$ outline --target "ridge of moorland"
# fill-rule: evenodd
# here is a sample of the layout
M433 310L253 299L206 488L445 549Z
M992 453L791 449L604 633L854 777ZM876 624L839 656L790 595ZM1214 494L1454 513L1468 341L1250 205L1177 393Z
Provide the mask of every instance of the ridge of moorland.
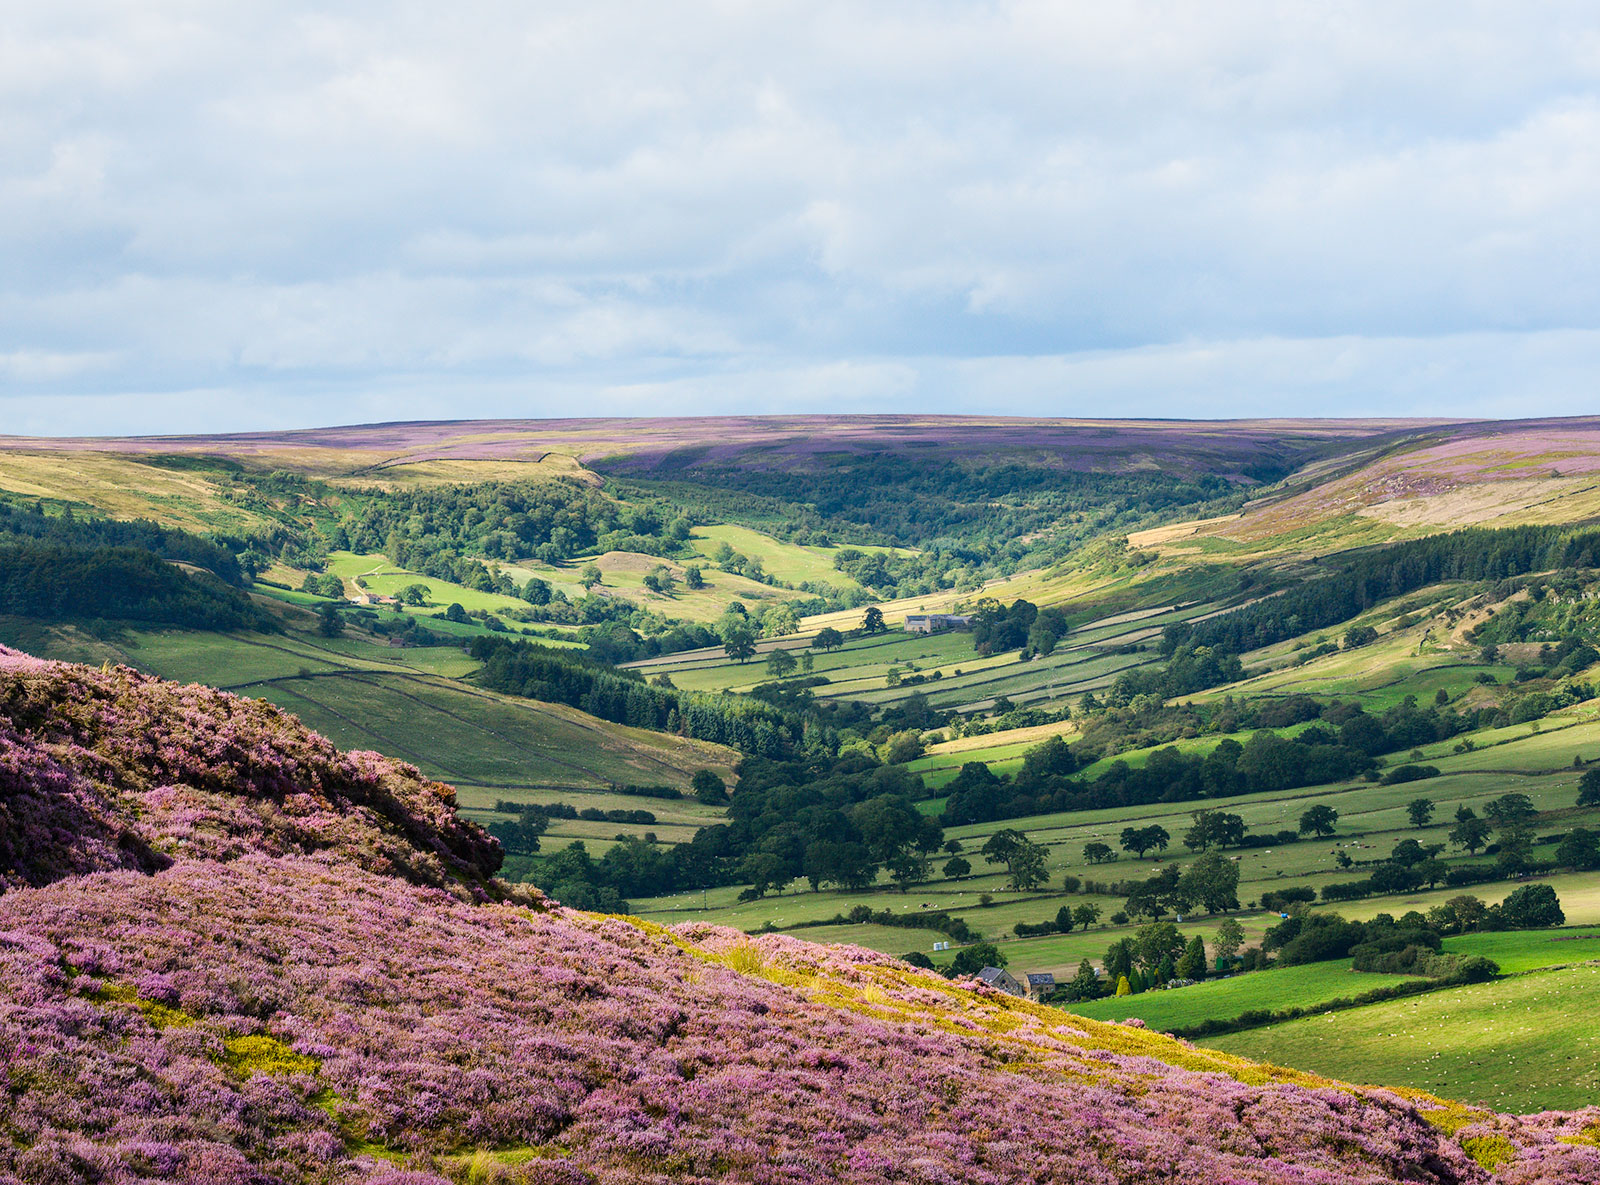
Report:
M1519 1118L1414 1093L1354 1087L1017 1000L969 980L949 981L879 954L697 924L668 929L635 919L580 913L494 879L497 845L454 811L448 790L374 754L341 754L290 718L249 700L115 670L47 663L4 649L0 663L5 833L16 841L0 857L0 1038L10 1090L0 1095L0 1179L21 1182L372 1182L376 1185L743 1180L1143 1181L1571 1185L1600 1181L1600 1111Z

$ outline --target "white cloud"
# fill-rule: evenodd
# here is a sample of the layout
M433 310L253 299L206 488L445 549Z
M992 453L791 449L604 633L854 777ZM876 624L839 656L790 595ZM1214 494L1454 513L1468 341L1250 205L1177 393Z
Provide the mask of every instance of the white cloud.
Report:
M1128 414L1244 415L1289 390L1304 413L1437 412L1448 381L1480 409L1573 410L1600 309L1600 23L1590 6L993 3L539 4L203 5L184 0L0 4L0 359L55 361L0 364L0 410L37 431L67 430L87 406L111 430L217 429L215 391L247 393L223 410L242 426L360 418L379 392L386 415L504 413L526 393L606 410L853 409L898 405L1052 411L1078 386Z

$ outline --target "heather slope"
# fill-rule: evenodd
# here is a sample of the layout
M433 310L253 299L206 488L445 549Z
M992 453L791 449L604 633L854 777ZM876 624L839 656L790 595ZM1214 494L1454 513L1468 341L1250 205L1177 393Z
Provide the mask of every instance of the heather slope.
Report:
M327 851L370 871L392 873L432 885L481 882L500 867L498 844L455 813L452 788L423 778L416 769L369 752L343 753L273 705L195 685L178 685L150 678L128 668L100 669L39 661L0 646L0 886L41 885L70 875L114 869L158 870L176 859L226 860L250 853L279 855Z
M672 930L503 897L483 876L496 850L455 817L446 792L375 756L342 756L282 715L221 694L5 655L0 670L0 794L12 863L0 906L0 1183L264 1182L345 1183L743 1181L1438 1183L1600 1183L1599 1112L1520 1119L1316 1079L954 984L871 952L696 926ZM195 795L182 810L164 806L163 787ZM62 798L80 813L40 820ZM125 834L156 859L122 854Z

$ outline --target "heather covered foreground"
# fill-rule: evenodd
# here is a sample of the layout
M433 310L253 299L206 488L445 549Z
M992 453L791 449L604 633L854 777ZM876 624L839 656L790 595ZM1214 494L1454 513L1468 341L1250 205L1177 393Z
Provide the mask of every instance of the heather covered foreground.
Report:
M1133 1028L1100 1024L923 974L883 955L704 927L661 928L511 897L492 879L494 845L455 815L446 790L374 755L341 755L287 717L246 700L109 671L43 664L0 653L0 792L7 891L0 895L0 1050L7 1088L0 1096L0 1182L466 1182L806 1181L915 1182L1600 1182L1600 1111L1520 1119L1272 1070Z

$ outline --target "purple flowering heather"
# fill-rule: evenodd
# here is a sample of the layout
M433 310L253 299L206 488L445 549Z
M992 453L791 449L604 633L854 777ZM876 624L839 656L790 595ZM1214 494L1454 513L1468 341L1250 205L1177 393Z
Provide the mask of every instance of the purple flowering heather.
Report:
M1600 1185L1600 1112L1520 1118L1263 1067L1136 1028L1098 1023L916 971L882 954L696 925L671 929L568 911L490 881L495 848L454 813L447 790L374 755L342 755L275 709L196 688L177 688L126 672L43 666L0 655L0 804L7 890L0 899L0 1185L150 1182L441 1185L471 1181L606 1185L640 1182L1004 1182L1367 1185L1390 1182Z

